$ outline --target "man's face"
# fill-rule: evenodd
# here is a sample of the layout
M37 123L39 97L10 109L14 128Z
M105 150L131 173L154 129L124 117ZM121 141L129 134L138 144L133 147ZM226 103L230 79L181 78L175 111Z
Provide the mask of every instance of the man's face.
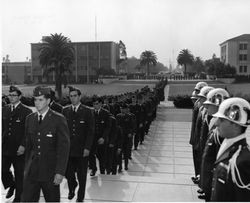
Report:
M208 115L212 115L216 113L218 110L218 106L213 105L209 104L204 105L205 107L206 108L207 108Z
M21 98L21 94L20 97L16 91L12 91L14 92L9 92L8 98L9 98L11 104L13 104L13 105L19 102Z
M81 96L77 94L79 93L76 91L71 91L69 94L71 103L73 104L71 105L78 105L80 102Z
M234 129L233 129L235 124L226 119L222 118L218 118L215 124L216 125L218 130L219 136L226 138L231 138L235 137L234 133Z
M44 97L46 96L42 95L40 96L34 97L34 100L35 106L38 112L42 113L48 108L50 101L51 100Z
M102 103L98 101L94 101L96 102L93 102L93 106L95 110L99 110L101 108L102 104Z

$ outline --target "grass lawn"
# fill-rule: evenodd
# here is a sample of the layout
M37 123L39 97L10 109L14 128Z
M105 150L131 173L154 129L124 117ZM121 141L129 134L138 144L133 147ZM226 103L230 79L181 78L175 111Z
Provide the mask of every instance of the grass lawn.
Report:
M88 85L84 84L77 84L72 86L78 87L81 91L83 95L86 95L91 96L95 94L100 96L105 95L115 95L127 92L133 92L137 90L142 88L147 85L151 88L153 88L158 81L139 81L141 80L136 81L132 81L126 80L128 81L117 82L109 84L103 85L105 84L92 84ZM34 88L35 86L20 85L19 87L23 93L24 96L31 96ZM8 94L9 86L2 86L2 93L4 94ZM68 94L68 88L62 88L63 94L63 95ZM54 84L50 86L54 89Z
M217 88L224 88L226 87L229 93L234 95L235 96L241 96L248 95L249 98L250 96L250 83L246 83L242 84L208 84L211 86ZM192 92L195 86L195 84L170 84L169 96L182 95L191 95Z

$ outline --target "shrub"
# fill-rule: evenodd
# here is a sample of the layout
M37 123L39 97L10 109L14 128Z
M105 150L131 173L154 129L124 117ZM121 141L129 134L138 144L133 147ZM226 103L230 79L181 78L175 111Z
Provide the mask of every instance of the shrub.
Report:
M171 101L173 101L173 105L174 104L176 108L193 108L193 103L190 97L190 95L179 95L175 96L172 96L168 98Z

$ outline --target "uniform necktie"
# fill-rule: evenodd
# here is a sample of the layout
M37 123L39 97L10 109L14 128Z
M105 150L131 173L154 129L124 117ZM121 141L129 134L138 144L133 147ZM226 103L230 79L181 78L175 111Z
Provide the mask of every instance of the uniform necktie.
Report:
M12 107L12 113L15 109L15 106L13 104Z
M40 125L42 121L42 117L44 116L40 115L39 116L39 120L38 121Z

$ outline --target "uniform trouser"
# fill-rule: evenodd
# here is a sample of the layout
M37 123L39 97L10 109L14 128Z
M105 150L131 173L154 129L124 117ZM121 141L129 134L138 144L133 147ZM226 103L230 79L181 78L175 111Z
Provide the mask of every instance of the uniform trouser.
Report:
M66 176L68 184L69 191L74 191L74 190L77 185L76 177L75 176L75 172L77 175L77 179L79 183L79 187L77 197L78 200L83 200L85 196L86 181L87 179L88 161L89 157L69 157L66 173Z
M131 158L132 154L133 140L133 135L130 139L129 137L129 152L128 157Z
M122 158L120 154L122 153L118 154L117 150L119 149L116 147L115 146L113 150L113 155L112 168L111 170L113 175L115 175L117 172L117 167L119 164L119 167L122 161Z
M200 174L200 168L201 164L200 155L200 151L192 146L193 156L193 161L194 165L195 175L196 176Z
M22 199L21 197L21 202L38 202L40 197L40 191L42 190L44 197L46 202L60 202L60 186L58 185L54 185L53 180L49 181L44 181L44 182L33 180L26 178L25 177L24 181Z
M140 137L140 133L139 129L141 128L138 127L134 136L134 148L137 149L139 143Z
M108 174L112 171L112 167L114 160L114 149L116 148L112 147L107 147L107 151L106 164L106 171Z
M126 134L124 141L122 150L123 154L124 161L125 167L125 168L128 167L128 163L130 150L130 144L132 137L128 137Z
M145 134L144 127L140 127L142 128L139 128L139 136L140 142L143 142L144 140Z
M96 143L92 146L89 158L89 165L91 170L96 171L97 171L96 161L96 157L97 157L99 161L99 165L100 171L103 175L105 172L105 168L106 152L106 144L104 144L100 145Z
M7 156L3 155L2 158L2 182L5 189L12 186L15 186L16 192L15 191L15 196L16 198L20 198L22 193L23 187L24 161L24 155L18 156ZM11 164L13 165L15 178L13 176L11 171L10 170Z

